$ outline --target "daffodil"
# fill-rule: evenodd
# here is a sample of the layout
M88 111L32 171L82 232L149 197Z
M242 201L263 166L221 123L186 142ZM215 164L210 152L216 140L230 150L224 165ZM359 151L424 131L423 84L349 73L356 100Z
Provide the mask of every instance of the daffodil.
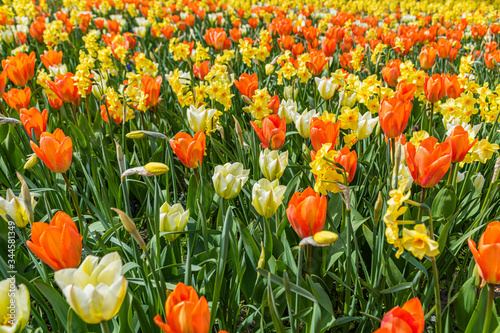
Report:
M421 259L426 255L430 257L436 257L439 253L439 244L435 241L430 238L427 234L427 229L424 224L415 225L414 230L403 228L403 232L402 243L404 247L407 251L411 251L414 256Z

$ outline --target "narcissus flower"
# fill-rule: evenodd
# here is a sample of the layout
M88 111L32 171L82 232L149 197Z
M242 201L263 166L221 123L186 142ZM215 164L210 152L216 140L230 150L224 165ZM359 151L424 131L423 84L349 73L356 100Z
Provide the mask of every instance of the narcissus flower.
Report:
M382 129L388 138L394 138L398 137L402 134L406 127L412 108L412 101L401 102L397 97L393 97L389 99L383 99L380 105L379 114L379 118Z
M56 129L53 134L47 132L43 132L39 142L40 146L36 145L33 141L30 141L30 145L35 153L51 171L58 173L63 173L67 171L71 165L73 150L73 146L71 138L69 136L65 136L64 132L60 129Z
M451 145L452 155L451 163L459 163L463 161L468 153L478 140L478 139L473 140L475 141L470 142L469 138L469 134L462 126L458 125L452 131L445 141Z
M184 230L187 224L189 217L189 209L185 210L181 205L182 204L177 203L171 206L166 202L160 207L160 232L179 232ZM180 234L168 234L164 236L171 242L180 236Z
M32 79L34 75L34 71L36 58L35 52L31 52L29 56L21 51L14 56L9 56L6 60L2 60L2 66L4 70L7 74L11 82L18 86L23 87L27 85L28 81Z
M471 251L474 256L475 261L478 268L479 274L487 283L496 285L500 283L500 223L499 221L495 221L488 224L486 229L479 241L477 248L476 249L476 244L472 239L468 238L468 244Z
M20 109L20 118L30 138L32 138L32 131L34 131L36 139L39 140L42 133L46 131L48 113L45 108L42 113L37 109L33 107L29 109Z
M411 251L414 256L421 259L426 255L430 257L433 257L439 254L439 244L435 241L430 238L427 233L427 228L422 224L418 224L414 226L414 230L403 228L403 233L402 244L407 251Z
M29 320L30 314L30 298L28 288L23 284L16 286L15 277L0 281L0 317L2 320L0 323L0 332L7 333L22 332Z
M198 167L202 164L203 157L205 150L205 135L203 131L199 131L192 137L187 133L181 132L175 135L173 139L170 140L170 144L172 149L179 159L186 167L194 169Z
M264 177L271 181L281 178L285 170L288 163L288 151L279 154L278 151L266 149L261 152L259 158L259 165Z
M279 184L277 179L271 182L265 178L263 178L254 184L252 191L252 204L258 213L266 218L269 218L274 215L279 207L282 203L283 197L287 187Z
M233 82L236 87L242 95L247 97L251 100L255 92L258 88L258 77L256 73L251 74L253 75L246 74L248 73L244 73L239 77L239 81L234 79Z
M312 188L309 187L302 192L296 192L290 200L286 213L289 221L296 233L302 238L312 236L323 229L326 217L327 200L325 196L315 192Z
M29 108L31 97L31 88L27 87L21 90L14 88L10 89L8 92L3 95L5 102L12 108L19 112L22 108Z
M210 328L210 311L205 297L199 298L195 289L180 282L169 295L165 305L165 312L166 324L160 314L154 318L154 322L165 332L170 333L208 333Z
M409 169L413 179L417 184L425 188L431 187L437 184L446 173L450 166L452 158L452 149L449 142L444 142L437 145L437 139L433 137L428 138L423 140L417 148L410 142L407 142L405 148L405 158Z
M402 308L398 306L386 313L382 321L379 329L373 333L423 333L425 326L425 321L423 309L420 300L417 298L413 298L404 304Z
M269 115L262 121L262 125L261 129L255 122L251 121L252 126L262 143L260 144L264 148L269 148L275 150L280 149L283 145L285 141L286 131L286 118L281 119L278 115Z
M74 268L78 266L81 260L82 250L82 237L79 233L75 223L69 215L59 210L53 217L50 224L42 222L35 222L31 230L31 239L26 242L31 251L41 260L56 271L66 268Z
M122 269L122 262L118 252L112 252L101 258L90 255L82 262L78 269L74 268L64 269L57 271L54 276L55 281L63 293L70 306L83 321L89 324L97 324L103 321L108 321L117 315L126 295L127 287L128 282L121 273Z
M214 170L214 174L212 178L214 185L215 190L217 194L221 197L225 199L232 199L236 197L242 189L243 185L247 182L249 174L249 170L245 170L242 163L237 162L235 163L227 163L223 165L217 165Z

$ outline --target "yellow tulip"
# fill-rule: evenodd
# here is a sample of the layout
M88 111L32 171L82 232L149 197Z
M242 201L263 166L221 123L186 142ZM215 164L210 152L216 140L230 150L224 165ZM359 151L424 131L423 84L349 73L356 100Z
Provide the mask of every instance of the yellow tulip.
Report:
M27 324L30 314L30 299L28 290L25 285L22 284L16 287L14 278L7 279L0 282L0 332L5 333L21 332Z
M184 211L184 208L178 203L171 206L165 202L160 209L160 232L178 232L183 231L187 224L189 217L189 209ZM167 240L171 242L175 240L180 234L168 234L165 236Z
M264 178L254 184L252 192L252 204L258 213L266 218L269 218L275 214L278 208L282 203L283 197L287 187L279 184L277 179L271 182Z
M90 324L97 324L103 321L108 321L117 315L125 297L128 283L124 276L121 275L122 267L122 262L118 252L112 252L100 258L90 255L83 261L79 268L75 269L63 269L56 272L53 277L65 296L70 306L83 321Z

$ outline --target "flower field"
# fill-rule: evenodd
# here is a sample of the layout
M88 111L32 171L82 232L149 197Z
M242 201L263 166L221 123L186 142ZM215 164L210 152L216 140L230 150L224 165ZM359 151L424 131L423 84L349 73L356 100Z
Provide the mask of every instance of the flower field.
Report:
M496 1L287 0L262 3L234 0L2 0L0 14L0 332L111 332L224 333L255 332L500 333L500 287L500 125L500 3Z

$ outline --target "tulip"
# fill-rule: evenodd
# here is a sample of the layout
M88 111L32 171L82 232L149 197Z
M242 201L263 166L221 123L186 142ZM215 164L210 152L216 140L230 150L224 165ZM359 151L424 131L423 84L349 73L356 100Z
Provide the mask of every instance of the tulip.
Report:
M30 296L27 288L24 284L20 284L18 288L16 285L16 279L13 277L0 281L0 317L2 320L0 323L0 332L7 333L22 332L28 323L30 315Z
M23 87L27 85L28 81L32 79L34 75L35 64L36 58L35 52L31 52L29 56L23 52L19 52L14 56L9 56L6 60L2 60L2 66L4 70L7 74L11 82L17 86Z
M201 62L199 65L193 64L193 72L194 76L201 80L204 80L205 77L208 73L210 69L210 63L207 59L207 61Z
M7 72L3 71L0 74L0 98L2 98L3 97L5 93L5 89L7 78Z
M445 141L451 145L452 157L451 163L459 163L463 161L468 153L478 140L476 138L473 142L469 143L469 134L462 126L458 125L452 130L451 134L447 137Z
M402 134L406 127L412 108L412 101L401 102L396 96L389 99L385 98L381 101L379 112L379 116L381 127L384 132L388 138L394 138L398 137Z
M424 83L424 91L427 99L430 103L434 103L438 101L445 96L446 92L444 83L443 76L439 74L435 74L430 77L426 76Z
M95 97L99 100L101 100L103 95L106 93L107 89L107 81L103 75L100 75L96 73L93 73L94 75L92 88L92 92Z
M176 285L173 292L169 293L165 306L165 312L166 324L159 313L153 320L164 332L171 333L208 333L210 328L210 311L205 297L199 298L195 289L191 286L187 286L181 282Z
M63 173L67 171L71 165L73 150L73 146L71 138L65 135L61 129L56 129L53 134L47 132L43 132L39 143L40 146L36 145L33 141L30 141L30 145L35 153L44 163L50 170L56 173Z
M57 66L61 64L62 62L63 52L61 51L55 51L53 50L49 51L45 50L43 55L40 55L40 58L43 64L48 71L52 67Z
M271 182L265 178L263 178L254 184L252 191L252 204L258 213L268 219L275 214L277 210L282 203L283 197L287 187L279 184L277 179Z
M307 108L302 114L297 114L294 119L294 122L298 132L302 137L306 139L310 137L310 129L311 121L313 118L318 116L318 115L315 109L308 111L307 112Z
M274 66L270 64L266 64L265 66L265 70L266 76L267 76L271 75L274 71L275 70L275 66Z
M347 183L350 183L354 178L357 166L357 155L355 150L352 151L351 152L347 146L340 150L338 154L334 158L334 162L335 162L341 165L346 173Z
M487 283L495 285L500 284L500 267L498 263L500 260L500 221L495 221L488 224L477 245L470 237L468 240L468 245L474 257L480 275Z
M385 314L381 323L380 328L373 333L423 333L425 325L425 321L423 309L420 300L417 298L412 298L401 307L397 306Z
M306 63L307 67L313 76L317 76L321 74L325 65L328 63L328 59L326 58L324 53L321 51L316 50L312 50L310 53L310 61Z
M291 198L286 212L288 219L294 230L301 238L310 237L323 230L326 217L327 201L327 197L316 192L311 188L309 187L302 192L296 192Z
M212 178L214 183L214 187L216 192L221 198L228 199L232 199L236 197L242 189L243 185L247 182L249 174L249 170L245 170L242 163L237 162L232 164L227 162L225 165L217 165L214 170L214 174Z
M281 178L285 170L288 163L288 151L284 152L280 154L277 151L266 149L260 152L259 161L260 168L265 178L271 181Z
M297 108L297 104L294 100L288 99L283 101L282 101L279 106L278 113L279 116L286 119L286 123L288 124L292 122L294 118L298 115Z
M321 45L321 48L323 52L327 57L331 57L335 52L337 44L335 39L325 38L327 39L324 39Z
M239 77L239 81L238 81L234 79L233 81L236 87L242 95L247 97L251 100L255 92L258 88L258 77L256 73L250 75L246 73L244 73Z
M189 209L185 211L181 204L177 203L171 206L166 202L160 207L160 232L179 232L184 231L188 221L189 217ZM167 240L171 242L180 236L180 234L167 234L165 236Z
M226 33L223 28L211 28L205 31L204 39L209 47L210 46L211 46L215 48L215 50L219 51L223 49L229 49L231 46L231 42Z
M172 149L179 159L186 167L194 169L202 164L203 156L205 152L205 134L201 131L197 131L193 137L186 133L182 132L175 135L173 139L170 140L170 144Z
M50 104L55 110L59 110L61 109L63 105L63 101L56 96L54 97L56 98L52 98L48 97L48 100Z
M63 269L55 272L54 279L66 298L70 306L81 319L88 324L97 324L103 321L108 321L117 315L126 295L128 282L121 273L122 269L122 262L118 252L111 252L100 258L90 255L86 258L78 268Z
M404 102L413 100L415 92L416 92L416 85L411 83L407 83L406 80L403 80L398 83L395 96L401 101Z
M358 140L362 140L368 137L369 137L377 123L378 123L379 117L373 118L372 117L371 112L367 112L361 116L358 120L358 124L357 135Z
M191 104L187 110L187 117L190 127L196 132L201 131L205 131L209 125L212 121L212 119L217 111L216 109L206 109L204 105L197 108Z
M448 74L443 76L443 81L445 89L446 96L450 98L457 99L455 98L461 97L460 96L464 89L460 86L457 75L450 75Z
M437 53L435 49L431 47L424 47L419 55L419 58L420 64L423 69L431 69L435 61L436 55Z
M23 228L29 223L33 223L33 209L37 202L34 200L34 196L30 194L29 190L25 184L23 184L21 189L21 193L19 197L16 197L11 189L7 189L5 198L0 196L0 215L5 221L9 222L7 215L10 217L19 228Z
M262 122L262 127L260 128L251 120L251 124L256 133L261 141L261 146L264 148L270 148L274 150L280 149L283 145L285 140L286 132L286 118L281 119L279 115L270 115L265 118Z
M480 173L479 173L474 177L473 182L473 184L475 188L476 188L478 192L481 192L483 188L485 181L485 180L484 176Z
M5 102L12 108L19 112L22 108L29 108L29 104L31 99L31 90L28 86L25 89L19 90L15 88L10 89L8 92L3 95Z
M327 100L331 99L334 95L334 94L338 87L338 85L334 84L333 84L331 80L324 77L320 78L315 78L315 82L317 86L318 92L319 90L320 95L323 99Z
M415 147L411 142L407 142L405 148L405 158L413 180L419 185L425 188L431 187L437 184L449 169L452 158L452 149L449 142L444 142L436 145L437 139L433 137L428 137L421 142L417 149Z
M395 59L390 61L387 66L385 66L382 70L382 75L384 80L390 88L391 87L396 87L399 76L401 76L400 68L401 62L399 59Z
M61 100L66 103L71 103L74 105L78 105L80 99L80 95L74 78L74 74L68 71L67 73L56 76L53 81L48 81L46 82L49 87L57 96Z
M157 105L160 100L159 97L161 86L162 80L162 76L158 76L154 78L148 75L144 75L141 80L142 85L141 90L147 97L145 98L144 105L145 108L148 109Z
M332 144L332 150L338 138L339 133L341 124L340 120L335 123L329 121L325 121L319 118L314 117L311 121L310 128L310 132L311 142L313 146L314 150L318 151L324 143L328 143Z
M46 131L48 113L45 108L42 113L37 109L33 107L29 109L20 109L20 118L28 134L32 140L32 131L34 131L36 139L39 140L42 133Z
M39 222L35 222L31 230L31 239L26 242L31 251L41 260L56 271L66 268L74 268L78 266L81 260L82 250L82 237L79 233L77 228L71 217L62 211L58 211L53 217L50 224Z

